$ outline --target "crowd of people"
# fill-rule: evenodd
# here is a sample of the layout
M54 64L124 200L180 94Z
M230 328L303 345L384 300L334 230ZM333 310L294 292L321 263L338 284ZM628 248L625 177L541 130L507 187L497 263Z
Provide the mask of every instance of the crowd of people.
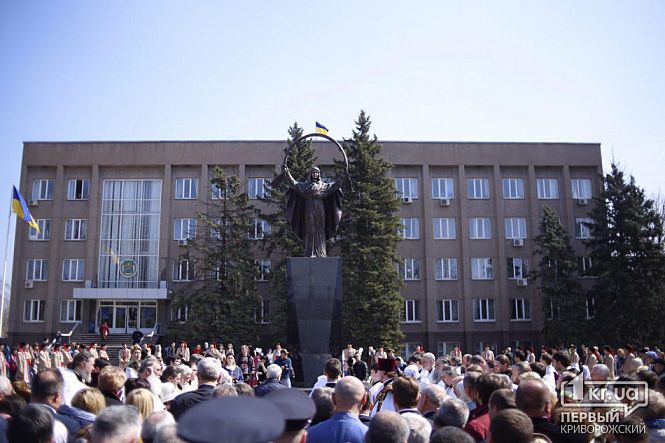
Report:
M0 345L0 442L249 442L340 443L549 442L665 442L665 354L658 349L627 347L619 349L578 346L534 349L508 348L499 353L488 347L476 354L464 354L459 347L440 357L419 347L405 359L383 347L356 350L351 343L335 358L329 358L314 384L305 388L290 387L295 371L288 351L279 345L265 352L242 345L236 353L233 345L201 344L190 348L185 341L164 347L150 344L123 345L113 365L104 344L62 344L47 342L30 346L22 343L14 349ZM576 391L575 380L587 380L581 392ZM638 394L626 395L627 385ZM571 417L582 420L570 424Z

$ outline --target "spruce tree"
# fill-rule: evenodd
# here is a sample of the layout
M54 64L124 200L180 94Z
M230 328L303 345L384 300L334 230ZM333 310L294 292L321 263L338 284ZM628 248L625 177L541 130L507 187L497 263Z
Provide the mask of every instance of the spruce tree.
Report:
M176 294L173 305L175 309L188 307L188 319L185 323L171 322L171 333L198 343L208 340L215 340L240 344L255 344L257 340L257 327L254 316L259 303L256 288L257 271L248 234L253 227L253 222L256 212L245 193L240 193L240 182L236 176L227 175L220 167L215 167L211 181L213 189L219 189L221 198L211 200L205 211L198 214L197 233L182 256L189 260L190 275L195 274L193 281Z
M400 320L404 302L400 294L401 283L397 270L397 246L400 240L398 233L401 226L398 214L399 204L393 179L389 175L392 165L380 156L382 148L375 135L370 137L370 118L361 110L352 139L344 142L349 161L349 172L353 185L353 191L345 195L342 220L340 224L341 250L343 261L343 332L345 340L360 345L383 345L396 348L402 345L405 336L400 329Z
M303 243L295 234L291 228L287 219L285 186L274 186L263 200L267 203L267 210L262 213L261 217L270 223L272 233L265 246L268 255L272 260L272 277L271 321L269 331L273 342L286 342L287 287L286 268L286 258L303 256ZM295 122L288 130L288 137L284 153L287 163L292 175L296 178L306 177L317 159L310 140L304 140L296 143L288 150L292 143L304 134L303 129ZM281 172L281 168L275 175L275 179Z
M539 222L539 234L535 237L536 247L536 253L540 260L536 271L531 274L532 278L539 282L544 321L542 337L547 344L554 345L573 343L585 340L585 296L577 279L578 268L575 253L570 243L570 238L560 220L559 216L551 207L543 205L543 214Z
M622 170L612 163L611 172L605 176L603 190L592 213L591 238L587 242L593 267L594 275L598 278L592 292L595 302L595 323L599 338L616 345L629 343L644 344L659 342L665 333L661 316L665 305L663 290L665 279L665 263L663 253L663 222L653 201L646 198L643 190L637 186L633 176L626 180Z

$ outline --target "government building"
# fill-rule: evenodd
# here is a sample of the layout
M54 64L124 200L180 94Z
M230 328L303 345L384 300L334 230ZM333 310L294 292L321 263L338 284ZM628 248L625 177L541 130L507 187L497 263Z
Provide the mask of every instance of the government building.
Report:
M284 141L162 141L154 142L25 142L20 187L41 232L19 222L16 230L8 334L10 342L35 341L77 328L85 332L97 332L101 321L108 321L112 334L163 331L171 320L185 320L187 313L170 307L174 292L192 278L188 265L179 258L196 225L197 213L219 195L210 187L211 172L216 165L239 177L253 203L260 208L264 203L258 200L283 161ZM403 260L400 270L404 303L402 323L408 353L417 343L442 355L458 344L468 353L488 345L497 351L507 346L537 346L545 315L536 284L528 279L528 269L538 264L534 251L542 205L546 204L556 210L567 229L581 266L580 278L584 286L592 283L588 276L592 265L582 241L590 235L585 222L602 185L602 164L600 144L569 143L383 142L383 157L395 165L392 174L402 201L399 215L404 226L398 252ZM258 281L263 306L256 314L256 322L269 327L271 281ZM331 143L315 143L319 166L330 166L339 154ZM260 241L270 228L258 218L250 238ZM594 316L594 300L587 300L587 318ZM258 255L256 259L268 270L271 262ZM378 345L364 342L358 337L356 345Z

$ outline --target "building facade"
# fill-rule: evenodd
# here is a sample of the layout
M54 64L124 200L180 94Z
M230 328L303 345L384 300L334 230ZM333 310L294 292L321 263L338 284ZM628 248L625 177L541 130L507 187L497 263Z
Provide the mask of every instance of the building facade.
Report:
M239 177L251 199L258 199L282 161L284 141L214 141L206 142L25 142L20 187L41 232L19 223L16 230L8 339L36 341L60 331L67 332L79 321L82 330L96 332L101 321L108 321L112 333L131 333L137 328L147 333L187 314L170 310L172 292L191 278L189 267L178 258L195 227L197 211L202 211L208 201L219 197L209 184L213 167L218 166ZM590 235L584 223L601 188L602 162L599 144L565 143L490 143L384 142L383 156L395 166L392 173L403 203L399 212L404 227L398 251L404 262L398 267L404 281L402 292L404 300L403 326L407 351L419 343L442 354L458 344L472 352L488 345L495 349L511 345L537 345L544 319L537 287L527 277L529 266L537 266L534 239L544 203L556 210L571 236L583 270L591 268L582 241ZM270 322L270 281L257 283L265 304L256 322ZM320 166L332 165L336 151L330 143L315 144ZM270 228L258 219L250 237L260 241ZM593 301L587 302L587 316L593 317ZM267 271L271 263L265 258L257 256Z

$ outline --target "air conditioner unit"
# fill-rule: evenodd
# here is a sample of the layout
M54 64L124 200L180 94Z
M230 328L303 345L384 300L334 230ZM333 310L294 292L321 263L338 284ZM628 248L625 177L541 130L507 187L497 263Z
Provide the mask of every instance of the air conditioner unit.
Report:
M187 246L188 244L188 240L184 239L186 240L179 240L178 243L179 246Z
M528 285L528 280L526 279L518 279L517 282L517 286L520 287L527 287Z
M585 206L588 205L588 199L584 198L578 200L578 204L581 206Z
M34 286L34 282L31 280L26 280L25 283L25 288L30 289L32 289Z
M440 206L445 207L450 206L451 202L450 199L446 198L444 198L440 200Z
M28 205L31 206L38 206L38 200L28 200Z
M514 239L513 240L513 246L516 247L523 247L524 245L524 239L518 238Z
M411 204L413 201L414 200L410 197L405 197L401 200L403 200L403 203L407 204Z

